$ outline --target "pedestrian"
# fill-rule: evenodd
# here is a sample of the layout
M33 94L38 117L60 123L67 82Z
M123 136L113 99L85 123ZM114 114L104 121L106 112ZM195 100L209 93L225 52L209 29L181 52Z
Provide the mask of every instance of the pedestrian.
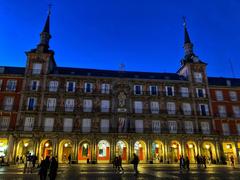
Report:
M134 153L133 155L134 157L132 161L130 162L133 164L134 168L135 175L137 175L139 173L138 168L139 159L137 155Z
M17 166L19 163L19 156L17 154L16 161Z
M119 167L119 160L117 156L114 158L114 164L115 172L118 173Z
M187 156L185 162L187 170L189 171L190 169L189 165L190 167L190 162L188 157Z
M206 156L204 156L202 157L202 161L203 163L205 169L206 167Z
M23 163L23 159L21 155L20 159L20 163Z
M47 163L49 162L46 161L47 157L46 158L46 159L41 161L39 172L40 180L46 180L48 168L48 164Z
M55 180L57 175L58 163L56 159L54 158L56 157L52 157L50 165L49 174L49 176L50 180Z
M26 157L26 173L32 173L32 157L30 152Z
M33 168L35 168L36 160L37 160L37 156L35 155L33 155L32 158L32 164Z
M69 163L68 161L69 166L71 163L71 154L69 154L68 159Z
M179 161L180 165L179 163L180 167L180 170L181 172L184 167L184 159L182 154Z
M231 165L233 168L234 166L234 157L232 156L230 157Z
M122 159L121 155L119 155L118 160L118 164L119 172L125 173L124 172L124 170L122 166Z

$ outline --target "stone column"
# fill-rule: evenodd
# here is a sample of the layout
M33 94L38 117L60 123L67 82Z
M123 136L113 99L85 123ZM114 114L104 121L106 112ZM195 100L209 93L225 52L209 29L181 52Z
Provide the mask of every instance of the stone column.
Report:
M181 155L185 156L185 140L182 140L181 143Z
M150 141L150 137L149 140L147 142L147 152L148 156L147 154L148 160L147 158L148 162L147 163L149 163L151 161L153 161L152 153L151 152L152 146L151 142L153 141L151 139Z
M77 139L74 139L73 146L73 160L77 160L75 161L78 162L78 143Z
M97 159L96 146L96 142L95 138L92 139L91 150L91 161L95 161L95 163Z
M14 138L12 134L10 136L9 134L8 143L8 153L7 151L8 162L12 162L10 163L14 162L14 153L13 155L14 151L13 152L14 148Z
M110 150L110 162L112 162L115 156L115 142L114 138L111 139Z
M201 153L201 143L198 139L197 144L197 155L199 155L200 157Z
M168 149L168 142L165 138L164 143L164 154L165 158L164 159L164 163L168 163L169 162L168 153L169 152Z
M216 157L217 159L216 158L217 163L222 161L221 160L220 158L223 153L223 151L222 147L217 140L215 144L216 153Z
M53 156L57 156L58 158L58 141L55 137L52 141L52 147L53 149L52 154Z
M236 163L239 164L240 164L240 159L238 146L238 142L234 142L235 147L236 151Z

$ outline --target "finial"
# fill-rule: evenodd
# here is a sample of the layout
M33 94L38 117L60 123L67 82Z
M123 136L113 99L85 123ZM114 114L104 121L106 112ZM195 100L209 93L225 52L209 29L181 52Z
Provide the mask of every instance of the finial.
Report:
M186 17L184 16L182 17L183 21L183 25L186 29Z

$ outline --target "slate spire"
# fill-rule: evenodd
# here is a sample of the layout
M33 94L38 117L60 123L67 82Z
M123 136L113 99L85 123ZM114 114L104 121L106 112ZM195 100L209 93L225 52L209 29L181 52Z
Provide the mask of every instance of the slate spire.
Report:
M183 22L184 30L184 47L185 55L189 55L193 54L193 45L190 39L190 38L187 28L186 22L186 18L184 17L183 16L183 20L184 24Z

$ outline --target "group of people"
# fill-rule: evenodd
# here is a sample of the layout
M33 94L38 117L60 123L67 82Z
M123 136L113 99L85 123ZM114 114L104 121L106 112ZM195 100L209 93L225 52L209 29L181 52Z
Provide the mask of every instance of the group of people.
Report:
M183 155L180 157L179 163L180 161L180 171L184 170L182 169L187 169L189 172L190 169L189 164L190 166L190 162L188 157L184 158Z
M202 167L206 168L207 166L206 167L207 161L207 160L206 156L202 156L198 155L195 157L197 163L197 167L199 168ZM210 157L208 161L212 160L210 159Z
M27 173L32 173L32 172L35 167L37 159L38 159L36 155L32 155L31 153L27 153L25 157L25 161L24 159L21 155L20 158L18 155L16 158L16 164L19 164L24 163L24 171L22 172Z
M48 175L50 179L51 180L55 180L57 175L58 163L57 159L54 157L53 156L50 160L50 156L48 156L43 160L41 161L40 166L39 172L40 180L46 180L47 176Z
M119 156L116 156L113 161L113 168L115 169L116 173L124 173L124 170L122 166L122 158L119 154Z

